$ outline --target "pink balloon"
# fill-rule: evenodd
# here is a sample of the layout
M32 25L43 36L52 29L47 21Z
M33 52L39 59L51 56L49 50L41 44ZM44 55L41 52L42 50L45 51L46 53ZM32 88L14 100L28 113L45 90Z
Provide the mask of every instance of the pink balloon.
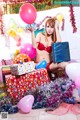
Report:
M25 23L30 24L34 23L35 20L37 16L37 13L35 8L32 4L28 3L24 4L20 7L19 13L21 18Z
M24 44L22 47L21 45L20 52L21 54L25 54L30 55L28 56L32 59L34 59L36 55L36 49L31 45L33 44L28 43Z
M32 106L34 102L34 96L30 95L28 95L24 97L18 102L17 106L21 111L25 113L29 113L32 109Z
M72 62L74 63L71 63L67 65L65 70L67 75L68 75L68 77L74 81L76 80L76 77L77 79L80 75L80 63L76 62Z
M36 56L36 50L33 46L32 48L32 51L29 55L31 59L34 59Z
M78 77L75 79L75 83L77 89L78 88L80 87L80 77Z

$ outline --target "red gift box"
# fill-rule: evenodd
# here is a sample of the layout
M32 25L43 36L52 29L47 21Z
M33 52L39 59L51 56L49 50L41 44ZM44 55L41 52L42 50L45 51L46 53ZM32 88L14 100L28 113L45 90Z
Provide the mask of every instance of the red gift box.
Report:
M25 92L26 94L28 90L33 90L37 88L39 86L44 85L42 84L47 84L50 80L46 69L39 69L37 70L36 70L33 72L22 75L17 77L18 76L11 75L7 75L5 76L6 80L6 87L7 91L11 98L17 99L20 100L25 94Z

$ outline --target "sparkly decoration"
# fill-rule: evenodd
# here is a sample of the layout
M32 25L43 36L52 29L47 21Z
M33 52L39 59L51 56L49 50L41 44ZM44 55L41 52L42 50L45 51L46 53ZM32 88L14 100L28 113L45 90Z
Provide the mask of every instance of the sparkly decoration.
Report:
M11 105L15 102L13 102L15 100L12 100L8 94L6 93L8 92L4 93L6 92L4 90L0 90L0 95L4 94L5 93L7 95L3 96L0 96L0 112L8 112L9 114L16 113L18 112L18 108L16 106L14 107ZM15 103L15 104L16 104L17 103Z
M52 81L46 85L44 85L40 87L39 87L37 91L38 91L35 95L34 93L35 100L33 106L34 109L41 108L45 108L43 107L49 108L47 107L51 108L49 107L54 108L55 108L59 106L61 102L62 102L66 99L68 98L72 98L73 96L72 97L73 91L74 87L75 89L75 85L74 81L73 81L68 78L67 78L61 77L63 78L57 78L54 82Z
M6 3L3 5L4 10L4 14L11 13L9 14L18 13L21 5L25 3L30 3L34 5L38 12L39 11L50 9L54 7L55 7L54 2L51 0L4 0L2 1ZM57 5L56 7L57 7L61 5ZM58 0L60 1L62 0Z
M0 6L0 34L3 34L3 25L2 18L3 12Z
M40 25L47 19L52 17L50 16L46 16L41 22L37 24L38 23L34 23L36 24L36 28L39 29ZM43 27L44 27L44 26L43 25Z
M76 27L75 16L74 16L74 10L73 10L73 6L72 3L70 2L70 22L71 22L73 29L73 33L77 32L77 27ZM71 1L71 0L70 0Z

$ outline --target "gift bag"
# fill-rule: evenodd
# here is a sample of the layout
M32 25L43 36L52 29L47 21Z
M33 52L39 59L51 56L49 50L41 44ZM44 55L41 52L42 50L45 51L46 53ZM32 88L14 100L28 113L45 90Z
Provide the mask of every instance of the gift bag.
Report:
M69 44L68 42L56 42L58 43L53 43L52 46L52 56L53 62L57 62L57 63L61 62L65 62L70 61L70 57Z

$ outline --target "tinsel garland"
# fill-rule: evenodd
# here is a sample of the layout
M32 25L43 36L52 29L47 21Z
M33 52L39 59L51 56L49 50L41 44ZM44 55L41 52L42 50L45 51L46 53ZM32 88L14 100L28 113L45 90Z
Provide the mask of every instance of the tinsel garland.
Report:
M63 19L62 22L61 30L63 31L64 29L65 19Z
M70 0L70 7L69 5L70 9L69 12L70 10L70 21L72 25L73 29L73 33L77 32L77 29L75 19L74 13L73 6Z
M3 12L1 8L0 9L0 34L3 34L3 25L2 18Z

